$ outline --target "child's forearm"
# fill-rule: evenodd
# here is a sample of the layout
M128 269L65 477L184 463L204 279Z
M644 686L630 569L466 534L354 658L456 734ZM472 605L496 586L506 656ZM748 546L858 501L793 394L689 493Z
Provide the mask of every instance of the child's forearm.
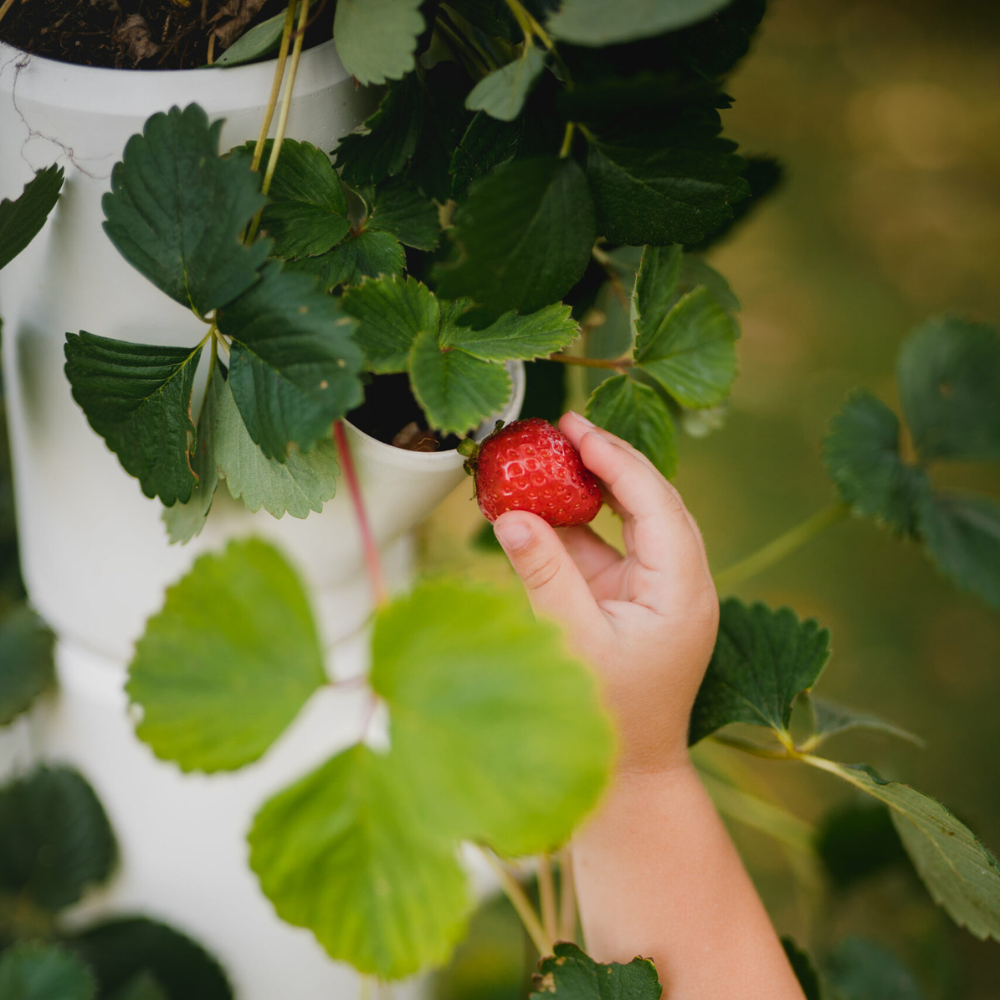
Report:
M750 878L692 765L667 773L619 775L596 817L577 835L572 848L586 947L595 960L627 962L637 955L654 959L666 998L678 1000L803 1000L803 995Z

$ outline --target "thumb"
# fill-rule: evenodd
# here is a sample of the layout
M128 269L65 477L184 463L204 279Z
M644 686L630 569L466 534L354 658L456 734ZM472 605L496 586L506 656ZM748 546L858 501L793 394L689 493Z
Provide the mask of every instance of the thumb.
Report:
M510 511L501 515L494 524L495 534L524 586L533 609L537 615L554 619L568 629L570 641L579 647L584 646L598 622L603 622L604 618L581 572L552 527L540 517L524 511Z

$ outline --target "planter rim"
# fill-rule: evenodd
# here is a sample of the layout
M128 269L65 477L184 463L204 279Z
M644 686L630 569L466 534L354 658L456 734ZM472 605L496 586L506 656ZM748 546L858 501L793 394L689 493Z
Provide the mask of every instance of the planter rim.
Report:
M87 112L96 111L115 116L148 113L151 99L161 102L165 99L182 107L197 101L209 112L256 103L262 88L270 89L277 59L229 68L203 68L176 70L144 70L86 66L37 56L0 41L0 92L13 93L16 85L18 97ZM333 38L302 52L296 88L299 93L313 89L312 78L324 85L336 84L350 77L339 60Z

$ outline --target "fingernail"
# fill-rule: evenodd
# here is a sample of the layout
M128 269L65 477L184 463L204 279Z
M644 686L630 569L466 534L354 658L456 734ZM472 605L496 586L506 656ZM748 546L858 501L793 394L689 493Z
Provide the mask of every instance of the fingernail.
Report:
M508 552L520 550L527 546L531 537L531 532L529 527L521 521L515 520L501 523L494 526L495 535L503 548Z
M572 413L575 418L585 425L589 427L596 427L591 421L581 414L576 411L568 411Z

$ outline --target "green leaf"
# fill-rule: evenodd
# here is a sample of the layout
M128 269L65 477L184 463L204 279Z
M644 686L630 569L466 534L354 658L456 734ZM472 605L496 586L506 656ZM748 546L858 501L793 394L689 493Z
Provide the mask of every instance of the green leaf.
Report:
M860 728L892 735L913 743L922 748L925 744L921 738L879 716L843 706L824 698L809 694L801 696L807 700L812 715L813 733L806 743L810 749L820 745L830 737L849 730Z
M6 1000L92 1000L95 996L95 984L86 967L61 947L33 942L15 944L0 956L0 995Z
M330 424L361 403L363 396L360 380L361 352L351 337L351 320L342 314L336 300L320 291L308 276L283 271L277 261L264 268L260 282L218 314L219 330L233 338L229 385L251 436L267 457L285 462L290 442L306 453L330 433Z
M262 507L278 519L286 512L296 518L306 518L310 511L321 513L325 502L333 498L340 469L332 436L322 440L309 452L304 454L295 446L291 447L285 462L268 459L252 440L244 424L227 383L223 383L216 442L216 453L220 475L224 476L230 493L234 499L242 499L249 510L256 513Z
M466 98L465 105L467 109L475 111L481 110L501 121L513 121L521 112L532 86L544 68L546 56L543 51L533 45L529 40L525 44L520 58L486 75L473 89Z
M262 232L273 241L272 255L283 258L297 258L325 253L346 236L350 229L347 201L343 186L326 153L309 143L285 139L282 144L278 161L268 194L270 201L262 213L261 222ZM273 146L273 140L266 140L262 163L268 162ZM257 144L249 141L244 148L251 157Z
M28 709L36 697L55 683L55 669L53 657L54 636L44 622L25 604L18 604L0 620L0 700L0 726L7 725L17 716Z
M525 122L522 117L513 122L502 122L480 111L472 119L454 151L449 169L452 180L450 193L454 197L463 197L471 182L492 172L495 168L512 160L523 147L525 135Z
M541 960L535 984L540 991L531 993L531 1000L603 1000L660 1000L662 990L655 967L650 959L637 957L627 964L612 963L607 965L595 962L573 943L561 942L554 945L554 955Z
M807 1000L821 1000L820 979L808 954L797 947L793 940L786 936L780 940L786 955Z
M736 144L717 136L720 126L718 112L697 110L662 126L624 127L608 132L589 146L586 169L597 211L597 231L612 243L665 245L673 243L692 244L698 242L733 218L733 205L749 195L749 187L741 175L745 163L735 152Z
M833 884L839 888L847 888L887 868L901 864L909 867L909 861L888 809L884 804L866 798L836 808L824 816L816 833L816 849Z
M606 779L612 751L611 731L590 671L566 653L556 627L534 619L520 596L441 581L424 585L376 613L370 684L388 704L393 758L427 825L457 838L483 840L505 854L520 855L548 850L564 842L581 819L594 805Z
M0 202L0 270L28 246L41 229L58 200L64 177L64 170L61 166L53 165L36 173L34 178L25 185L20 196L16 200L4 199Z
M738 312L741 308L739 300L732 291L726 279L697 254L684 252L681 262L681 267L676 292L678 299L682 293L700 286L706 287L722 308L731 313Z
M876 943L852 937L841 942L827 958L823 970L823 982L828 1000L925 1000L925 994L915 976L894 954Z
M617 0L612 13L603 0L565 0L560 9L548 22L548 30L556 37L577 45L599 47L646 38L681 28L706 18L727 4L728 0Z
M949 316L929 320L913 332L903 344L897 362L897 380L904 414L917 450L923 459L984 459L1000 457L1000 335L995 327Z
M1000 863L976 838L971 831L960 822L940 803L904 784L885 780L866 765L843 765L817 757L805 757L805 761L839 777L884 803L890 808L895 826L912 861L935 901L944 908L956 923L983 940L988 936L1000 941Z
M848 396L840 411L831 421L824 443L824 459L841 501L850 506L856 514L874 518L899 535L916 535L917 502L929 489L926 472L904 462L899 451L900 429L898 418L885 404L866 390L858 389Z
M201 946L171 927L143 917L125 917L89 925L87 929L68 938L67 943L92 969L98 981L102 997L127 986L143 973L153 976L170 1000L232 1000L232 991L220 966Z
M420 333L414 341L409 358L412 390L432 427L445 433L464 434L506 405L511 393L511 380L505 366L482 361L461 350L442 350L436 332L426 331Z
M366 370L384 373L406 371L411 350L417 337L426 332L436 345L440 323L439 301L425 285L411 277L404 279L396 275L366 282L345 291L342 300L343 310L359 322L354 338L364 351Z
M101 337L82 331L78 334L66 334L65 370L74 398L84 411L92 428L104 438L109 448L117 454L124 469L139 480L145 496L158 496L166 506L189 501L196 481L188 456L194 444L195 428L190 417L191 392L201 349L138 344Z
M202 315L233 300L257 282L258 270L270 251L266 240L247 248L241 243L241 233L266 200L259 192L259 179L241 158L222 159L218 154L221 119L210 126L206 114L198 105L192 104L183 111L176 107L148 118L142 134L133 136L126 145L122 161L112 169L111 191L103 197L106 233L125 259L169 296Z
M135 730L158 757L178 763L183 770L215 771L236 769L259 758L287 727L314 691L326 682L322 650L304 587L292 567L277 550L258 539L232 541L222 553L200 556L186 575L166 592L164 607L149 619L130 666L126 690L132 703L141 706L142 718Z
M222 53L213 65L219 67L230 67L250 63L267 55L278 48L286 19L287 7L284 11L250 28Z
M919 503L918 514L918 531L932 560L961 590L974 593L992 607L1000 609L1000 502L991 497L971 493L937 491L924 494Z
M636 274L633 302L637 330L645 337L653 337L679 299L677 289L685 256L679 244L665 247L649 246L644 248L639 269Z
M154 976L145 971L140 973L112 995L108 1000L171 1000L170 996Z
M393 275L402 275L405 265L405 251L395 236L386 232L363 231L355 235L350 236L327 253L317 257L304 258L288 263L286 269L315 276L319 279L324 289L331 292L339 284L352 285L360 284L365 277L378 277L384 274Z
M446 298L468 297L499 312L513 309L523 313L533 312L558 300L579 281L587 267L596 233L592 201L582 169L570 158L549 157L517 161L474 183L464 204L455 213L455 235L465 254L458 266L441 274L439 293Z
M110 875L116 859L116 843L107 817L91 786L75 771L68 767L43 767L25 777L14 780L0 789L0 891L13 896L20 895L45 910L58 911L80 900L89 887L103 883Z
M623 374L606 379L594 390L586 404L586 416L596 424L628 442L648 457L664 476L670 478L676 473L677 459L674 424L666 403L654 389L636 382Z
M635 350L635 363L652 377L683 406L695 408L709 407L718 404L728 395L738 369L735 345L737 330L735 322L706 288L700 287L682 297L653 332L640 327Z
M456 347L480 359L500 361L517 358L527 360L547 356L568 346L579 335L579 327L571 314L571 307L555 304L526 315L508 312L486 326L477 327L475 313L459 317L454 321L442 324L440 343L443 348Z
M440 235L437 206L422 196L407 180L399 178L380 184L374 194L372 213L365 225L366 231L379 231L392 234L402 243L420 250L429 251L438 247Z
M692 745L726 724L740 722L770 727L776 733L787 734L794 699L803 691L812 687L829 657L829 632L812 619L801 622L790 608L775 611L760 602L748 607L735 597L721 603L720 626L715 648L692 711L689 740Z
M417 40L425 28L424 19L420 12L420 0L338 0L334 24L334 36L339 56L346 70L362 84L381 84L389 80L399 79L414 69Z
M343 752L267 802L258 813L249 835L250 865L282 920L311 929L332 958L349 962L362 972L395 979L444 962L463 931L470 902L465 876L457 862L454 847L423 836L406 788L394 767L395 749L388 759L360 744Z

